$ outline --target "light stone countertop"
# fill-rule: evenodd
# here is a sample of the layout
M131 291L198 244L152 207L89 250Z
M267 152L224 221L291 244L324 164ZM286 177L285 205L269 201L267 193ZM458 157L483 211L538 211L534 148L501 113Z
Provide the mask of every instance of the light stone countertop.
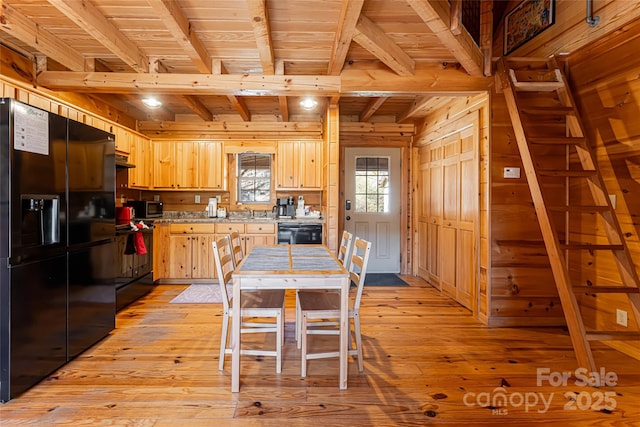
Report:
M307 217L286 219L274 217L270 214L266 216L256 216L252 217L245 214L235 214L231 211L226 218L210 218L206 216L206 212L181 212L171 211L166 213L160 218L153 218L154 224L169 223L258 223L325 223L325 216L315 217Z

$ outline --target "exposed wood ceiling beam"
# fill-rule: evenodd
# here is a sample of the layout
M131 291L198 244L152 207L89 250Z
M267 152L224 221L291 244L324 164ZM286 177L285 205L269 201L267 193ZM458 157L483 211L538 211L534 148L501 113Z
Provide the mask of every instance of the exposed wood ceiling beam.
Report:
M318 122L229 122L208 122L204 123L190 122L173 122L143 121L139 123L138 130L145 133L161 134L162 132L191 133L201 134L226 132L233 133L241 133L258 134L276 132L290 132L295 131L301 134L320 134L322 131L322 123Z
M226 95L228 100L240 115L244 121L250 121L251 115L244 101L234 95L227 93ZM221 60L213 60L213 68L216 75L221 75L227 73L226 67L224 65Z
M378 97L376 98L372 98L367 105L363 111L360 115L359 120L360 122L364 122L368 121L371 117L383 104L389 97Z
M176 95L177 100L178 99L196 114L205 121L209 121L213 120L213 115L201 101L196 96L190 95ZM156 58L150 58L149 61L150 72L157 73L168 73L168 69L164 65L160 59Z
M212 73L212 59L205 48L203 44L197 36L192 30L191 25L181 9L179 2L170 0L146 0L172 35L176 41L197 67L200 72L208 74Z
M344 96L382 96L426 94L455 96L482 92L488 90L494 83L492 78L471 76L456 64L446 64L424 63L416 67L415 74L411 76L400 76L387 69L375 69L359 70L347 68L340 74L340 94Z
M482 53L470 36L467 31L461 31L461 35L454 35L448 25L451 21L450 12L447 2L432 0L406 0L409 4L444 45L450 50L453 55L471 76L479 76L483 75L483 62Z
M275 72L274 59L274 55L269 24L268 12L266 6L266 0L247 0L252 25L263 70L263 74L272 76Z
M140 51L137 46L128 39L110 22L99 12L99 10L88 1L64 0L49 0L47 1L103 45L120 58L133 69L140 73L144 73L148 72L148 60Z
M208 109L196 96L190 95L177 95L178 99L182 102L196 114L205 121L213 121L213 115Z
M289 122L289 116L288 101L286 96L279 96L278 98L280 113L281 111L281 121L285 122ZM275 70L276 75L284 75L284 61L278 59Z
M271 76L247 74L196 75L192 74L161 74L111 73L93 73L48 71L41 73L38 77L38 83L42 86L59 90L80 92L113 93L128 93L132 91L147 91L156 93L187 94L272 96L301 96L315 93L326 94L338 93L340 89L340 76L305 76L301 75Z
M402 77L387 69L345 69L340 76L315 76L303 75L269 76L245 74L198 75L190 74L154 74L47 71L41 73L36 80L37 84L48 89L81 93L109 93L152 92L158 94L279 96L302 96L313 94L328 97L341 96L381 96L427 94L465 95L488 90L494 82L491 78L470 76L455 64L429 64L420 64L412 76Z
M416 98L408 109L401 114L396 119L397 123L402 123L412 118L413 116L429 107L429 105L433 105L433 104L438 101L433 98L440 98L429 95Z
M330 58L328 70L328 75L339 75L343 68L350 45L352 41L355 29L365 0L343 0L340 17L338 23Z
M228 98L230 102L245 122L251 121L251 115L243 99L244 98L234 96L229 94Z
M354 34L353 40L376 57L399 75L402 76L408 76L413 75L415 66L415 61L408 56L400 47L375 24L365 16L361 14L358 20Z
M450 10L451 8L450 17L450 29L452 34L456 35L460 35L462 32L463 23L462 25L462 0L450 0Z
M479 4L481 8L480 13L480 48L483 55L483 72L486 77L492 75L492 56L493 34L493 0L489 1L483 1Z
M6 2L0 1L0 29L5 30L14 37L70 69L74 71L84 71L84 59L83 55L69 46L51 33L39 26L33 23L30 19L19 12Z

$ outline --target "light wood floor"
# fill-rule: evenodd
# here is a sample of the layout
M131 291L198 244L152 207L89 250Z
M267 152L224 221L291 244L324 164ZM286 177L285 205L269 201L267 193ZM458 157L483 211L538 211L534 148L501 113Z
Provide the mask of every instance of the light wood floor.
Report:
M605 346L595 346L595 358L606 371L618 374L617 386L595 388L576 385L575 360L567 333L559 328L530 329L488 328L473 320L469 312L419 279L409 277L410 287L366 287L362 307L365 372L359 375L355 361L349 361L349 390L339 391L337 359L310 361L307 379L300 378L300 363L293 336L293 299L289 299L283 372L277 375L273 359L256 360L246 355L242 363L241 393L230 393L230 355L223 371L217 370L221 307L216 304L168 304L186 285L161 285L145 298L119 313L114 333L29 391L0 407L0 425L146 426L221 426L226 425L261 426L377 426L445 424L458 425L556 425L631 426L640 424L640 362ZM567 386L537 385L537 369L548 369L549 373L571 372ZM616 404L612 411L599 411L588 403Z

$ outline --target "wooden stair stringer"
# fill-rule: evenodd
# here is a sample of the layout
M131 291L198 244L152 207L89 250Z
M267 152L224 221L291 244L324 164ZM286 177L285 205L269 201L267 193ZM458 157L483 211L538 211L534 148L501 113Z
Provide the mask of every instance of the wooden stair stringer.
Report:
M503 58L498 64L501 87L504 93L516 140L523 164L524 172L528 182L556 286L578 364L595 373L597 369L589 341L596 336L637 336L637 334L604 334L600 331L591 331L587 332L570 278L567 259L566 245L563 245L551 217L550 212L559 210L547 204L540 178L546 172L536 170L534 159L530 149L526 129L520 114L526 114L518 104L517 91L525 91L529 93L544 92L555 92L563 107L556 110L566 111L567 146L575 146L577 155L583 170L575 173L558 172L555 176L582 177L586 180L598 212L604 220L607 237L612 244L602 247L613 251L623 285L620 293L626 293L636 319L640 325L640 294L636 291L640 286L640 280L627 247L618 221L605 188L603 180L585 136L580 116L564 75L558 67L554 58L544 61L549 69L545 74L554 73L558 84L554 85L545 80L538 86L535 81L517 85L514 83L516 73L507 67L506 61L513 60ZM544 143L562 144L559 138L533 138L531 144ZM579 212L583 210L568 205L565 212ZM603 293L614 293L609 286ZM597 294L597 285L592 291Z

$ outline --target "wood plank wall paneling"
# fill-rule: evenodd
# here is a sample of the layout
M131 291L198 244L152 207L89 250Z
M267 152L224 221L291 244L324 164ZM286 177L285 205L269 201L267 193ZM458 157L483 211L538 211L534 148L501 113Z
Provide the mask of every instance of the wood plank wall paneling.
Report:
M522 164L513 132L504 97L501 93L493 93L491 106L492 112L491 133L492 137L491 154L491 198L490 211L491 231L490 310L488 324L493 325L509 326L534 325L564 325L564 318L548 261L529 188L523 173L519 179L504 179L503 174L504 167L517 167L522 169ZM542 242L538 245L531 243L536 241Z
M600 21L596 27L592 28L585 22L585 1L568 1L560 0L555 2L555 23L513 52L510 56L529 56L546 57L563 52L571 52L581 49L587 48L604 35L618 29L622 26L621 32L627 32L627 23L640 17L640 7L637 1L619 0L601 0L593 2L593 16L600 16ZM504 31L503 22L501 22L495 33L493 44L494 58L503 54L503 37ZM520 3L520 0L510 0L509 5L504 9L507 13ZM619 59L609 65L621 65L626 62L625 57L618 57ZM633 55L632 51L628 51L628 55Z

